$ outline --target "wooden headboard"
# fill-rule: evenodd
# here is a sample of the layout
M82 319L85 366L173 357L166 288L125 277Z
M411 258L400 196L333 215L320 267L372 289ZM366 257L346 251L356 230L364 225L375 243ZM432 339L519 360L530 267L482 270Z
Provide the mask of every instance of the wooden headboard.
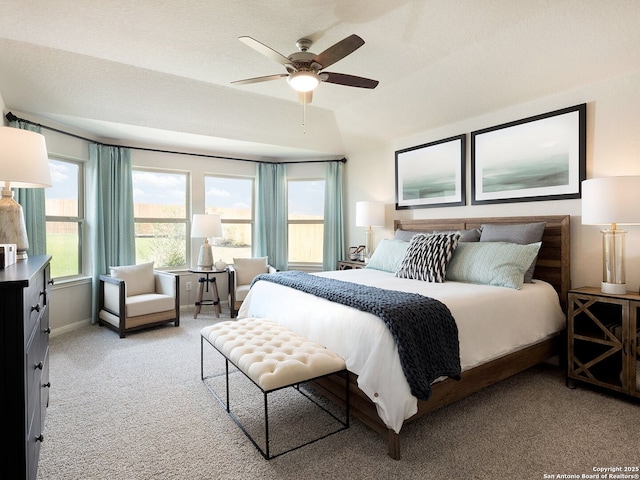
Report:
M405 220L394 220L394 229L431 232L435 230L460 230L478 228L483 224L512 224L542 222L546 222L542 243L535 269L534 277L545 281L552 285L558 293L561 305L565 310L567 299L567 294L570 287L570 215L565 215L551 216L494 217L474 218Z

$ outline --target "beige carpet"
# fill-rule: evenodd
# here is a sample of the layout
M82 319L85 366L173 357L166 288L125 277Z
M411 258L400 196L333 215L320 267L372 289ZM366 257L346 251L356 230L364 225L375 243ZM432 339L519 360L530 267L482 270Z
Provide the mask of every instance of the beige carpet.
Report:
M89 326L52 338L50 350L51 392L38 471L40 480L75 479L315 479L390 478L451 479L543 479L545 474L592 474L594 467L639 465L638 436L640 429L640 407L636 403L579 387L575 390L566 389L562 372L551 366L537 367L405 427L401 461L388 458L384 439L354 420L350 429L266 462L200 381L200 329L218 319L206 312L194 320L192 308L184 308L180 327L167 326L132 334L123 339L107 328ZM290 390L275 400L273 428L284 427L277 438L295 439L317 427L324 428L298 394ZM232 376L234 411L240 412L250 424L259 415L250 413L252 408L261 413L261 395L238 374ZM222 371L225 364L210 351L209 365Z

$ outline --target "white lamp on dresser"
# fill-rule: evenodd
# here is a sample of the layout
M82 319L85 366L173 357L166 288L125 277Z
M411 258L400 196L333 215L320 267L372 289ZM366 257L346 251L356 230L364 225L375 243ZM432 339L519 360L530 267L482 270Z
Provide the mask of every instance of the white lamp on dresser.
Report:
M0 182L2 186L2 192L0 200L0 244L16 244L16 260L26 259L29 245L22 206L14 200L12 188L37 188L52 187L47 149L44 136L38 133L27 130L1 126L0 131Z

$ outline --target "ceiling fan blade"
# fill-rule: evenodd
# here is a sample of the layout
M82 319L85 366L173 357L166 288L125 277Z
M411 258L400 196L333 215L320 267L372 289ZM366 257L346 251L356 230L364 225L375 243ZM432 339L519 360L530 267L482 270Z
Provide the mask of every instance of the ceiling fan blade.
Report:
M279 63L288 67L292 67L294 71L298 69L287 57L258 41L248 36L242 36L238 39L248 46Z
M289 75L284 73L282 74L277 74L266 76L257 77L246 79L230 82L233 84L239 85L256 83L268 81L275 80L286 77Z
M379 84L379 81L357 76L350 75L346 74L327 72L322 72L321 76L328 75L324 82L354 87L373 89Z
M299 103L303 105L307 105L311 103L313 95L313 91L309 91L305 92L297 92L298 94L298 99Z
M335 63L353 52L365 43L363 39L357 35L353 34L328 48L316 56L313 61L321 65L323 69Z

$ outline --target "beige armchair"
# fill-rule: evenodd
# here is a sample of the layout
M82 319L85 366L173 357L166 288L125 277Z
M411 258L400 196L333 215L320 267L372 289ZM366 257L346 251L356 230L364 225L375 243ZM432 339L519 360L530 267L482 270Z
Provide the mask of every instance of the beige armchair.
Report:
M168 272L154 270L152 262L139 265L110 267L110 275L99 275L99 305L98 322L100 326L106 326L119 332L120 338L124 338L128 332L173 321L178 328L180 319L179 282L179 276Z
M273 273L278 270L267 263L269 257L258 257L256 258L234 258L234 263L228 267L229 275L229 302L231 318L235 318L243 301L246 297L249 291L251 283L256 276L263 273Z

